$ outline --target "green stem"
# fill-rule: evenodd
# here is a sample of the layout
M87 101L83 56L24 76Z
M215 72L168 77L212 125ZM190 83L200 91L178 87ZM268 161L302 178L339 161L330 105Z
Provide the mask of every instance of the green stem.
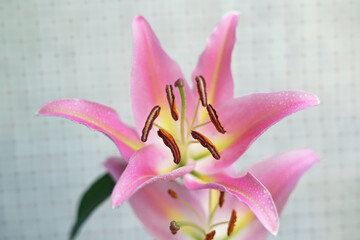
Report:
M203 126L208 124L212 122L210 121L206 121L208 122L205 122L201 124L199 124L193 127L192 130Z
M176 221L176 225L180 227L186 227L184 226L192 227L196 229L205 235L206 235L206 233L201 227L194 223L185 221Z
M186 106L185 91L183 86L178 86L181 98L181 130L180 128L181 134L181 139L184 145L185 143L184 128L186 113Z
M200 99L198 99L197 105L195 111L192 121L191 126L188 133L189 135L195 122L197 116L200 103Z
M187 202L181 198L178 197L179 201L184 205L197 216L201 223L204 224L204 221L196 209L193 207Z
M165 128L155 123L152 124L160 129L164 129L165 131Z
M210 226L210 230L216 227L217 226L225 224L226 224L230 223L227 221L223 221L225 222L220 222L212 225Z

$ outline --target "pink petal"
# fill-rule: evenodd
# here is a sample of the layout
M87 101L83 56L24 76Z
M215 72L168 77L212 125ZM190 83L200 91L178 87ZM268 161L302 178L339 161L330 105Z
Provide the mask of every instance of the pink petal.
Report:
M280 213L301 176L315 163L321 159L310 149L301 149L299 150L293 150L272 157L262 161L252 166L247 170L257 177L271 193L279 212Z
M170 181L182 176L190 172L194 169L194 165L189 165L179 168L173 163L172 156L169 150L166 146L149 145L142 148L131 157L125 170L115 185L112 195L112 202L114 207L118 206L128 199L131 195L144 186L151 183L159 181Z
M251 172L270 192L280 215L290 195L296 186L297 183L304 173L315 163L319 161L319 157L311 150L307 149L300 149L287 152L271 157L256 164L243 171L246 172ZM251 220L249 225L248 225L243 229L235 229L235 231L239 231L239 235L235 235L241 239L250 240L257 240L266 239L267 231L256 218L251 219L250 210L243 207L245 205L233 198L229 197L226 198L224 206L220 211L228 212L233 208L240 209L239 216L247 216ZM218 216L214 217L218 220Z
M185 239L197 239L189 236L199 236L199 232L191 228L187 227L182 228L176 235L172 235L169 229L170 221L190 221L202 226L207 220L205 217L205 203L207 202L208 192L207 190L190 191L182 185L174 181L172 182L159 182L147 185L135 193L130 199L130 203L135 213L144 225L153 238L161 240L176 239L182 240ZM168 193L169 188L170 189L174 190L180 198L190 204L198 213L202 221L199 218L199 217L178 199L173 199Z
M268 231L274 234L277 234L279 223L278 214L270 193L251 173L247 173L245 176L238 178L233 178L221 173L218 174L199 179L189 174L184 177L184 184L190 189L215 189L226 192L234 196L249 207Z
M116 182L125 169L127 165L127 162L123 159L119 157L109 157L103 164L111 176Z
M179 78L184 78L180 68L177 63L168 56L162 48L157 38L148 22L142 16L138 16L133 19L133 37L134 41L133 60L133 65L131 77L131 95L132 105L135 123L139 134L140 134L149 113L152 108L156 105L160 105L161 109L160 115L157 122L168 129L175 129L166 97L165 86L168 84L173 84ZM193 101L193 96L187 83L185 81L185 88L187 95L187 101L188 105L187 109L192 115ZM175 87L174 91L176 104L181 108L181 100L177 89ZM153 130L150 136L156 135Z
M220 152L221 158L218 162L211 157L205 160L200 161L197 166L197 170L203 172L215 172L234 163L250 146L265 130L283 118L297 111L319 104L319 100L316 96L309 93L290 91L282 91L284 92L266 93L259 93L245 96L234 99L228 102L222 107L218 111L219 118L227 132L224 134L218 134L214 126L209 125L201 131L211 137L211 141L216 145Z
M115 110L106 106L93 102L77 99L59 99L46 104L39 110L38 115L43 116L58 116L67 118L71 120L85 125L92 129L103 132L106 135L116 144L122 155L127 160L138 149L142 147L142 144L136 132L131 128L125 125L119 118Z
M193 73L192 76L194 82L197 75L201 75L205 78L207 85L208 101L217 108L224 102L232 98L233 98L234 86L231 70L231 57L236 37L235 32L238 20L238 14L234 12L230 12L221 20L208 40L206 47L199 59L198 64ZM198 90L194 89L196 96ZM196 86L195 82L194 86Z

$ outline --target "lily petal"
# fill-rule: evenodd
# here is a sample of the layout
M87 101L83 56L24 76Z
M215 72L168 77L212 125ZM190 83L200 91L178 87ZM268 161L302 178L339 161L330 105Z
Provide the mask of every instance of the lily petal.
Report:
M306 92L286 91L271 93L261 93L253 94L237 98L229 101L222 107L218 111L219 118L227 131L225 135L218 134L213 126L206 126L205 130L213 142L220 152L221 158L219 161L214 161L211 157L200 161L197 166L197 170L203 172L216 172L234 163L265 130L285 117L297 111L319 104L319 100L316 96ZM194 160L204 155L200 153L198 157L193 156Z
M189 227L182 227L180 231L175 235L172 235L169 229L169 225L170 221L190 221L201 226L206 222L204 205L202 201L207 202L208 190L189 191L186 187L174 181L172 182L159 182L147 185L134 194L130 199L130 203L136 215L142 222L146 228L155 239L163 240L174 239L200 239L201 233ZM171 198L168 193L168 189L172 189L182 200ZM183 200L193 207L193 209L198 212L196 213L188 207L182 203Z
M47 103L39 110L38 115L43 116L60 116L85 125L92 129L102 132L110 138L115 143L122 155L126 161L137 150L141 148L143 144L142 144L138 135L133 129L127 126L120 120L116 111L111 108L94 102L78 99L60 99Z
M233 178L222 173L210 176L205 176L203 175L198 177L188 174L184 177L184 184L190 189L216 189L221 191L225 191L234 196L239 200L247 205L257 217L267 230L275 235L277 233L279 225L279 220L276 208L270 193L262 184L261 182L250 173L248 173L244 176L239 178Z
M190 172L194 169L194 165L192 164L179 168L173 163L171 154L165 146L159 146L152 144L144 147L135 153L130 159L126 168L118 180L113 190L112 197L112 201L113 207L117 207L129 198L134 193L145 185L159 181L170 181L182 176Z
M134 194L129 200L130 203L137 217L141 220L148 232L154 237L161 240L176 239L194 239L190 236L198 236L198 232L194 232L192 228L184 228L175 235L172 235L169 229L169 224L172 220L179 221L191 221L200 225L202 224L205 219L205 212L203 203L207 200L208 194L207 190L190 191L185 187L175 181L169 182L158 182L146 185ZM116 157L112 157L107 159L104 165L107 170L116 182L117 181L125 169L127 164L123 159ZM174 199L167 193L170 188L184 201L193 207L197 212L197 214L178 199Z
M199 59L197 66L193 72L192 77L194 82L197 75L201 75L205 78L207 85L207 94L209 103L210 103L216 107L220 107L220 104L232 98L234 93L234 84L231 69L231 57L236 37L235 32L238 20L238 14L235 12L230 12L221 20L208 40L206 47ZM195 94L197 94L197 90L194 88ZM196 86L195 82L193 86Z
M281 213L290 195L296 186L297 183L306 171L310 169L313 165L321 159L310 149L300 149L286 152L264 160L244 170L244 172L251 172L270 192L272 196L279 214ZM251 240L262 240L266 239L267 231L262 225L254 216L248 208L244 208L244 204L240 203L235 198L229 197L225 200L224 207L218 212L229 212L233 208L240 209L239 216L246 216L245 221L239 221L235 228L234 232L240 239ZM214 217L218 220L218 215Z
M146 20L142 16L138 16L133 19L133 37L134 41L133 60L133 65L131 77L131 96L134 119L139 134L140 134L149 113L152 108L156 105L160 105L161 111L158 120L162 126L168 129L175 129L174 121L172 120L170 110L167 102L165 88L167 84L174 84L175 81L180 78L184 79L183 75L179 66L174 60L170 58L162 48L155 34ZM192 103L192 93L188 85L185 80L185 90L187 93L187 102ZM177 90L174 92L176 103L180 105L180 96ZM155 134L151 132L150 139ZM195 104L188 104L189 107L193 106ZM175 131L170 133L174 135ZM188 111L192 110L187 107Z
M119 157L109 157L103 164L111 176L115 181L116 182L121 175L125 169L127 165L127 162L123 159Z

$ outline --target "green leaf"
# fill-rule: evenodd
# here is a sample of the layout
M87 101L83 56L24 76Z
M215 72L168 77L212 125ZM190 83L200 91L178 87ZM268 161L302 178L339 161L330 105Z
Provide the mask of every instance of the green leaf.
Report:
M109 174L105 174L96 180L82 196L80 203L78 207L78 212L76 221L73 226L70 235L70 239L73 240L77 234L79 230L83 224L96 208L105 200L109 197L115 184L114 180L113 180Z

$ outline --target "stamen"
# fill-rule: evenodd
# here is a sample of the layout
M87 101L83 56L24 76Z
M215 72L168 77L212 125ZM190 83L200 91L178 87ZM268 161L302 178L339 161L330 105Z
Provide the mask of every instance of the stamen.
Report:
M226 131L220 122L218 118L218 116L215 110L211 104L208 104L207 106L207 110L210 117L210 119L214 125L218 132L222 133L222 134L226 133Z
M201 101L203 107L206 107L207 105L207 100L206 87L206 83L204 78L202 77L204 76L198 75L200 76L196 76L197 89L198 91L199 97Z
M219 202L219 207L221 208L223 206L225 199L224 200L225 192L224 191L220 191Z
M175 235L180 229L182 227L190 227L195 229L202 233L204 235L206 235L206 232L198 225L192 222L182 221L171 221L170 224L170 228L171 232Z
M168 193L172 198L177 199L178 197L175 191L171 189L168 189Z
M237 219L237 215L235 210L232 210L232 213L230 218L228 227L227 231L227 235L230 236L234 229L235 224Z
M205 239L203 240L213 240L216 233L216 231L214 230L212 231L206 235Z
M173 89L172 85L166 85L166 90L167 98L171 112L172 119L173 118L176 122L178 119L178 114L176 109L175 98L174 94L173 93Z
M216 147L215 146L208 138L196 131L191 131L191 134L194 139L198 140L201 145L206 148L207 148L214 158L218 160L220 159L220 155Z
M141 141L144 142L146 142L150 131L152 128L154 122L157 117L159 116L161 108L159 105L157 105L151 110L145 123L145 125L142 131Z
M170 148L171 152L172 152L174 159L173 159L175 164L179 164L181 159L181 156L180 151L174 139L170 133L163 129L159 129L158 132L158 136L161 137L165 145Z
M170 224L169 228L172 234L174 235L180 230L180 226L176 225L176 221L171 221Z

